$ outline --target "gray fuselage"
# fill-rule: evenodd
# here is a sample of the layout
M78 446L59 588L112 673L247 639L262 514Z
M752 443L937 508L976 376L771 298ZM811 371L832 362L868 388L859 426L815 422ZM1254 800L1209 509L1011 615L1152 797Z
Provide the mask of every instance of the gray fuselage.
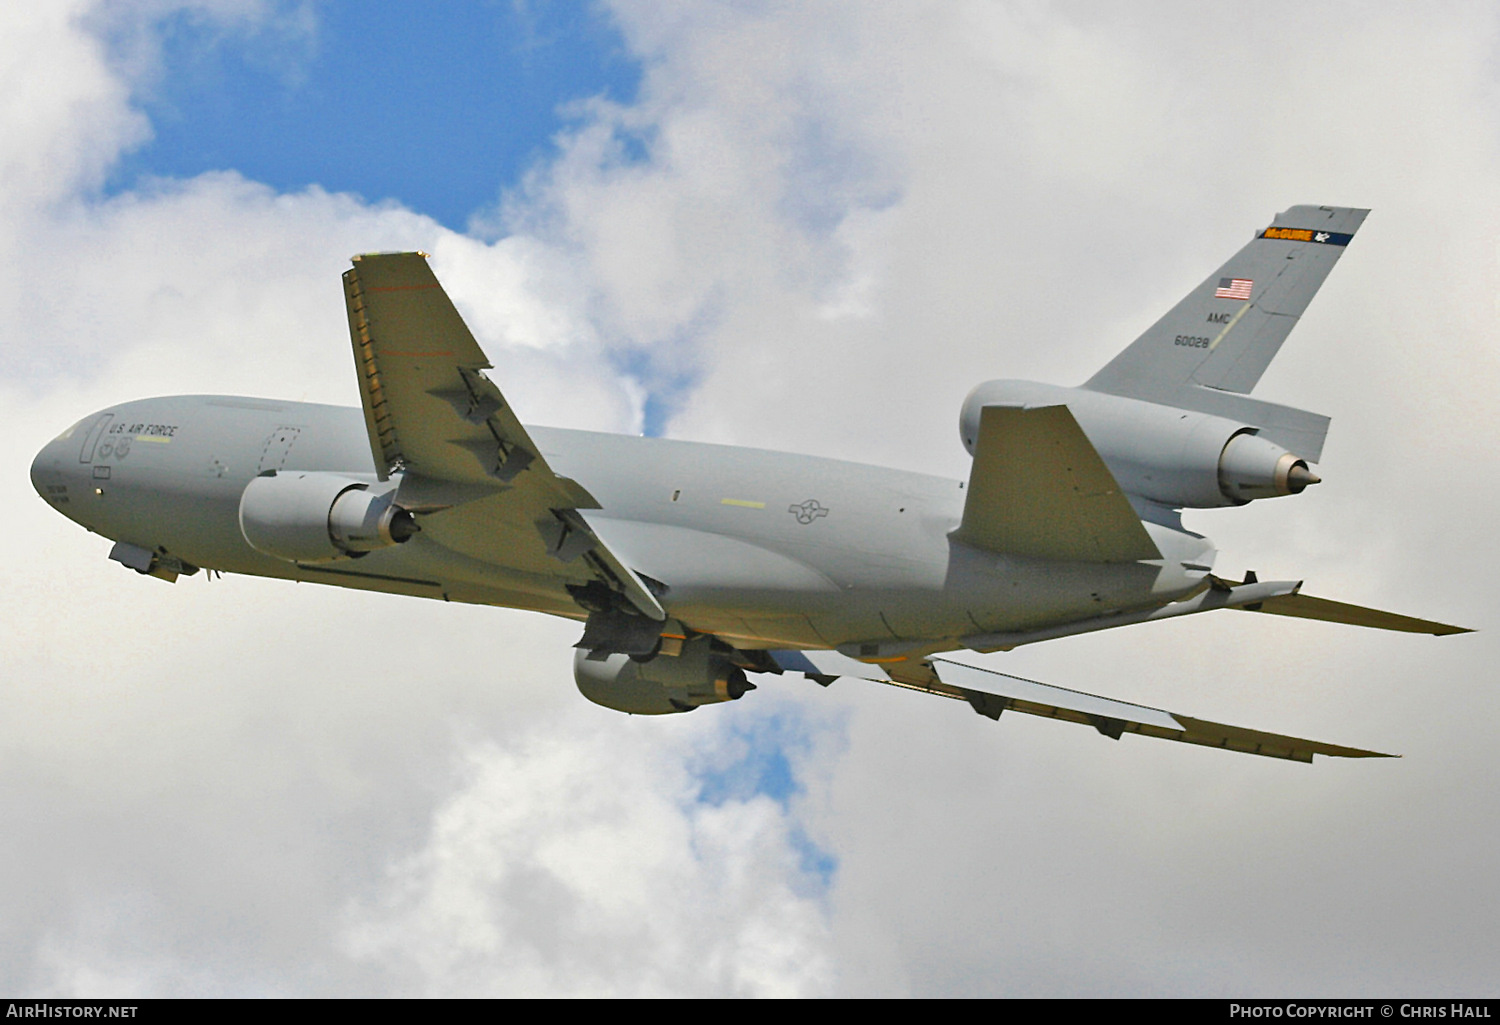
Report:
M1033 630L1165 605L1203 587L1214 552L1200 536L1149 522L1145 526L1165 559L1111 564L1032 559L974 549L948 537L963 517L965 484L956 480L821 458L691 442L546 428L528 428L551 468L585 486L602 507L583 514L600 537L631 568L667 585L663 606L686 626L747 648L827 648L852 644L954 648L965 635ZM539 589L500 566L451 551L426 535L360 557L315 565L287 562L251 548L239 527L240 499L248 483L266 470L331 471L377 479L361 409L232 397L178 396L126 402L90 416L44 448L31 467L34 486L56 509L92 531L214 570L334 584L432 598L525 608L581 619L586 613L555 589Z

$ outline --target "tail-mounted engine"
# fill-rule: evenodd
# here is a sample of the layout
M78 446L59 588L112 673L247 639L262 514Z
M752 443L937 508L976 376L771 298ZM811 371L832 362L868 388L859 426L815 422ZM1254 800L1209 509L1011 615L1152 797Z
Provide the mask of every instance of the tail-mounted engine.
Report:
M246 488L240 501L239 520L244 539L256 550L292 562L311 562L361 556L377 549L403 543L420 530L410 512L394 504L395 484L372 485L341 474L321 472L278 472L254 478Z
M960 422L962 440L972 454L977 436L981 412L986 405L1067 406L1124 491L1167 506L1200 508L1242 505L1254 499L1296 494L1321 480L1309 470L1307 461L1260 435L1258 426L1196 411L1087 390L1018 381L990 381L975 388L965 401Z
M682 642L680 654L672 655L664 651L645 661L620 653L598 657L581 647L575 654L574 674L579 691L592 702L627 713L649 715L690 711L702 705L737 700L756 686L748 681L744 670L733 663L708 635L700 635Z

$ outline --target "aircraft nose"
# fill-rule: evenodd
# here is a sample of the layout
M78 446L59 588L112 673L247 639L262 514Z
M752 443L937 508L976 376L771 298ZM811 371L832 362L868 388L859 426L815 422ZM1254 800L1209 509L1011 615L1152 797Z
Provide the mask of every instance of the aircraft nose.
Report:
M88 466L79 462L79 443L76 426L45 445L34 458L30 470L31 481L37 493L55 507L67 514L70 494L87 482L84 472Z
M31 464L30 476L34 489L44 498L51 500L56 492L52 490L59 486L66 486L61 479L61 461L59 457L60 445L58 440L51 441L39 451Z

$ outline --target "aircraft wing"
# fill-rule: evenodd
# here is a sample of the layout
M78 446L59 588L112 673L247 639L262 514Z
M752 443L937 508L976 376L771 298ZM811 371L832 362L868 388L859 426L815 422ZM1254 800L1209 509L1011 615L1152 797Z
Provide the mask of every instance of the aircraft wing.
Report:
M1231 606L1239 610L1340 623L1370 628L1444 636L1473 632L1472 629L1302 594L1299 582L1291 591ZM1218 580L1218 587L1232 589L1258 584L1253 573L1242 583Z
M1431 634L1441 636L1472 632L1470 628L1461 627L1296 593L1273 598L1252 606L1247 606L1246 610L1271 614L1328 621L1395 631Z
M963 518L952 537L977 548L1028 556L1091 562L1123 562L1162 557L1110 471L1065 405L1031 408L997 405L982 409Z
M385 253L357 256L343 277L351 336L372 455L381 479L401 473L397 502L419 515L424 536L450 549L509 570L522 588L565 595L565 587L606 586L649 619L664 620L666 614L649 586L602 543L580 511L599 507L584 487L553 472L497 387L484 374L490 363L420 253Z
M801 672L825 686L841 675L860 678L967 702L979 714L998 720L1004 711L1013 711L1089 725L1113 740L1129 733L1259 755L1308 762L1316 755L1343 757L1394 757L1385 754L1191 718L1184 715L1076 691L936 658L906 670L863 663L834 651L776 651L769 654L783 671Z

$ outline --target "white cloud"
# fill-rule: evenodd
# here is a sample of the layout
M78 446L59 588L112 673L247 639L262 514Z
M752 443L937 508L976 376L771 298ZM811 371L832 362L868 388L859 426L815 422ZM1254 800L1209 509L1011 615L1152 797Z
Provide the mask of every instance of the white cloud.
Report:
M799 892L802 873L788 838L789 819L775 801L763 796L711 805L700 802L683 773L678 729L627 724L592 739L575 730L523 737L511 750L487 743L469 751L465 784L438 809L423 850L393 868L382 906L357 910L343 941L353 956L411 976L414 991L431 995L526 996L678 995L797 996L827 992L830 976L823 915L817 901Z
M106 69L99 42L71 27L87 6L84 2L41 5L8 5L0 18L0 37L5 60L0 61L0 118L6 126L7 143L0 158L0 210L4 211L4 226L9 229L78 190L94 187L121 149L144 138L148 130L143 117L128 108L128 88Z

